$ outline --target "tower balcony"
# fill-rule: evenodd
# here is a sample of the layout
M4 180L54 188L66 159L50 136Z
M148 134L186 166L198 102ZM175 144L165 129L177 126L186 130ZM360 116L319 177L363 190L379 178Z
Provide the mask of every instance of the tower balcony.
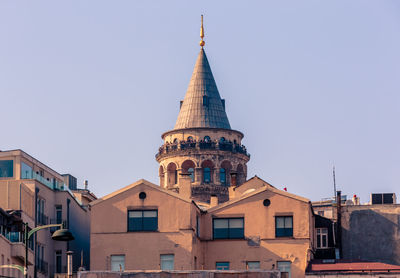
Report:
M161 158L170 154L175 154L177 155L186 153L188 151L200 151L204 150L219 151L242 154L248 158L250 158L250 154L247 151L245 146L235 143L228 141L221 142L215 141L206 141L200 140L202 141L183 141L172 143L168 143L164 144L160 147L158 152L155 156L157 160Z

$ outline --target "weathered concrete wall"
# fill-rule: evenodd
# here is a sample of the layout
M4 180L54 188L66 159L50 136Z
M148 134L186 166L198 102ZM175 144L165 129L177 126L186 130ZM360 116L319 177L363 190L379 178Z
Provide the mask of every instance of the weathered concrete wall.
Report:
M280 278L280 274L279 271L148 271L126 272L116 272L94 271L90 271L86 272L78 272L78 278L145 278L181 278L185 277L192 278Z
M378 261L393 264L400 265L400 205L362 205L358 206L347 206L342 208L342 236L343 258L348 259L358 259L370 261Z

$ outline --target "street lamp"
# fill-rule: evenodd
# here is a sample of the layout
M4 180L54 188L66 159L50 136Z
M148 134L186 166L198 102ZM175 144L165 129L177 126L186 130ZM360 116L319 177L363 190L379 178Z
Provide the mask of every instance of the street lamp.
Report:
M36 232L42 229L54 227L58 227L62 228L58 230L53 233L52 238L53 240L60 241L67 241L74 240L74 238L71 232L63 227L63 224L52 224L40 226L37 227L28 232L28 223L24 223L24 227L25 249L25 253L24 272L25 278L28 278L28 243L29 238Z

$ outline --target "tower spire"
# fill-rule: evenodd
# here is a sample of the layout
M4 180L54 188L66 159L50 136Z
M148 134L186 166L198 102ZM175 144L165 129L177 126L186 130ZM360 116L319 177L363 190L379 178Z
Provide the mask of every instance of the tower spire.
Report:
M200 45L202 49L205 44L204 39L203 41L204 36L204 32L203 21L203 15L201 15L201 21L200 36L201 38Z

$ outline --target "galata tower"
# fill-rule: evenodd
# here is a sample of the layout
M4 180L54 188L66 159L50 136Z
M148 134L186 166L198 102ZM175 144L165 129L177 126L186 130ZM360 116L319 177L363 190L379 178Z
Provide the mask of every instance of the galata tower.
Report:
M201 47L185 97L180 103L180 111L174 129L162 134L163 144L156 155L156 159L160 164L159 168L160 186L167 189L174 190L177 186L179 175L190 175L191 181L191 199L203 202L209 202L211 196L217 196L220 203L229 200L229 186L239 186L246 181L247 173L247 163L251 157L242 143L244 135L239 131L231 129L225 107L225 100L220 97L204 48L204 39L203 17L202 18L200 33L201 39L200 43Z

